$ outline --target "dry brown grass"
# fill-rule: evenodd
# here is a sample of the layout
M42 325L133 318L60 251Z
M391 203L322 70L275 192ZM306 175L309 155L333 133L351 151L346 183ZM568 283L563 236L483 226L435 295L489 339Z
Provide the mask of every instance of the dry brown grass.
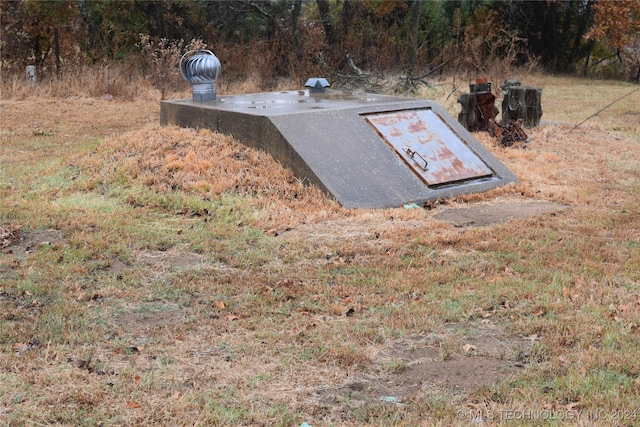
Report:
M317 222L336 212L345 213L335 202L329 201L324 193L314 187L304 186L289 170L278 164L265 152L247 147L235 141L232 137L214 133L204 129L198 131L170 126L149 125L141 129L104 142L99 152L91 160L93 167L91 173L97 180L90 185L108 185L113 178L114 173L125 174L131 179L159 193L178 191L196 195L208 201L214 200L224 193L251 197L254 208L259 213L255 219L255 226L276 230L305 221Z
M47 98L98 98L133 101L138 99L153 100L184 98L190 97L190 87L177 72L166 78L144 68L151 66L145 63L146 59L136 58L128 62L102 65L81 65L73 67L67 67L58 75L49 73L43 76L39 75L37 85L31 86L25 85L25 75L21 73L4 73L0 81L0 99L24 100L32 97ZM217 95L251 93L265 90L272 91L299 89L305 81L293 82L289 79L277 78L264 79L254 71L244 72L245 78L240 80L225 78L224 71L218 83Z
M638 418L640 294L639 142L634 99L622 102L575 130L571 126L604 105L596 99L583 102L583 112L573 111L552 94L572 94L591 85L600 100L631 90L633 86L612 84L603 94L594 83L532 75L525 83L544 85L545 120L567 123L533 129L527 148L502 148L486 134L474 135L521 179L519 183L485 193L458 197L431 209L347 210L300 182L267 155L212 132L158 126L159 94L133 100L78 97L62 98L16 92L15 98L2 100L0 229L16 230L29 246L0 254L0 415L11 425L301 425L466 425L456 413L498 416L501 409L534 415L544 410L576 415L578 410L610 415L597 425L634 425ZM463 389L421 378L418 388L393 383L405 374L418 373L421 364L439 363L444 373L450 364L483 357L465 355L461 343L492 327L503 354L490 360L523 364L502 382ZM457 228L433 217L449 207L540 200L569 204L568 210L484 227ZM405 351L424 352L415 364L396 350L412 336L420 338ZM407 405L380 404L379 397L392 394ZM594 420L574 419L568 425L589 425ZM612 419L613 410L627 411L626 418ZM242 85L237 93L259 90ZM447 105L449 92L438 99Z

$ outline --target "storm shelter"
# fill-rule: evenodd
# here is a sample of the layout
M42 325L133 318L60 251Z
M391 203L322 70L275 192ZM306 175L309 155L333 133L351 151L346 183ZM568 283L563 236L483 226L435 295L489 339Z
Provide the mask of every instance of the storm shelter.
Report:
M231 135L243 144L264 150L293 172L303 182L317 185L346 208L389 208L411 203L421 205L430 201L467 193L483 192L517 180L515 176L439 105L432 101L364 93L354 93L331 90L321 91L302 90L216 97L216 101L170 100L161 103L161 124L195 128L205 128Z

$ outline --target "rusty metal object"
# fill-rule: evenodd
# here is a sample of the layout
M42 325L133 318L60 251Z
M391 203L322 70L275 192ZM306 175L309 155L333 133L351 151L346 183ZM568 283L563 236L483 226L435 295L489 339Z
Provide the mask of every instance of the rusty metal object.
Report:
M366 120L373 126L384 141L394 149L411 169L429 186L435 186L472 179L476 179L492 175L492 170L430 109L392 112L366 115Z
M541 89L521 85L520 81L514 79L506 80L501 87L505 92L501 122L496 121L495 97L491 92L491 83L487 82L485 78L477 78L475 84L470 85L470 93L461 95L458 101L462 106L462 110L458 117L458 121L469 131L487 130L493 137L499 138L501 146L508 147L512 146L519 141L527 142L528 136L522 127L533 127L538 125L542 114L541 103Z
M495 117L494 112L495 96L490 92L484 92L482 93L477 93L476 96L477 102L477 106L479 113L477 120L477 125L479 130L488 130L489 120L496 118Z
M489 132L492 136L500 139L500 144L505 147L512 147L516 142L521 141L527 142L528 136L522 127L522 119L516 120L510 119L507 125L503 125L492 119L490 125Z
M470 93L461 95L457 100L462 106L462 110L458 117L458 120L468 131L489 130L489 121L495 119L495 95L491 94L492 87L490 82L485 78L477 78L475 84L470 84Z

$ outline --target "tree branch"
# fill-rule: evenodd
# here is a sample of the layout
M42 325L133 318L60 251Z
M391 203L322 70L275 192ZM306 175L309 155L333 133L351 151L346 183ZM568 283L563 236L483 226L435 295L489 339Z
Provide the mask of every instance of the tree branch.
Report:
M363 77L368 77L373 76L373 73L364 73L361 69L356 66L353 60L353 56L351 54L347 54L346 57L347 63L349 67L353 70L356 75L356 76Z

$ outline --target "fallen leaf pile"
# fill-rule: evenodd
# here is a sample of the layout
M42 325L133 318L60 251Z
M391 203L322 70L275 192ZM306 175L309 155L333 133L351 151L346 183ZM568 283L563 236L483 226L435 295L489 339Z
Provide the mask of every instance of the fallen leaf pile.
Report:
M23 226L9 225L0 225L0 249L5 248L19 241L20 231Z

